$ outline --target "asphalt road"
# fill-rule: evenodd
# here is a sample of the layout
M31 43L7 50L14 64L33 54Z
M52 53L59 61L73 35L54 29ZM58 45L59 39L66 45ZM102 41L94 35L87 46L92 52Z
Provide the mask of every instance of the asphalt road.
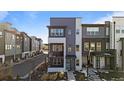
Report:
M16 77L18 75L21 77L23 77L29 73L30 73L31 69L32 70L41 63L44 62L45 55L43 54L41 54L37 56L30 59L28 59L23 62L19 64L17 64L12 67L13 77Z

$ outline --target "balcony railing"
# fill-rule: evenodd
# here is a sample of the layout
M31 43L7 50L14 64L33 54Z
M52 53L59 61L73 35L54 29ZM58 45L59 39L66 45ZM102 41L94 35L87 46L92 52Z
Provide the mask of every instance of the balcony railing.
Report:
M59 57L60 55L60 57L64 56L64 53L62 52L50 52L49 55L51 58L52 56Z

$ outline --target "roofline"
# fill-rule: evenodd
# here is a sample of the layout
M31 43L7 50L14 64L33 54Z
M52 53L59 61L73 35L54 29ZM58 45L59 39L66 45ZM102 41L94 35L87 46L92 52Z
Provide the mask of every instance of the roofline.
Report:
M124 16L112 16L112 18L124 18Z
M81 18L83 17L50 17L50 19L72 19Z

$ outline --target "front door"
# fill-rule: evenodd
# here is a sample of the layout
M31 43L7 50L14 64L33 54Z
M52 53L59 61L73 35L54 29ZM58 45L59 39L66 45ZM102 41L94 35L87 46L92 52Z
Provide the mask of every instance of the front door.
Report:
M75 69L75 59L73 58L67 58L66 61L66 69L72 71L76 70Z

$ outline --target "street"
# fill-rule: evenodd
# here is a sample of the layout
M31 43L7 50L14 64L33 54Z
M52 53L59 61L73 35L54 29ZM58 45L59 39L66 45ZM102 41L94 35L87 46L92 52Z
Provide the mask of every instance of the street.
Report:
M12 68L13 77L16 77L18 74L19 77L23 77L30 73L33 69L36 69L34 68L40 64L40 63L44 62L45 55L43 54L39 54L41 55L38 55L30 59L28 59L23 62L19 64L14 65Z

